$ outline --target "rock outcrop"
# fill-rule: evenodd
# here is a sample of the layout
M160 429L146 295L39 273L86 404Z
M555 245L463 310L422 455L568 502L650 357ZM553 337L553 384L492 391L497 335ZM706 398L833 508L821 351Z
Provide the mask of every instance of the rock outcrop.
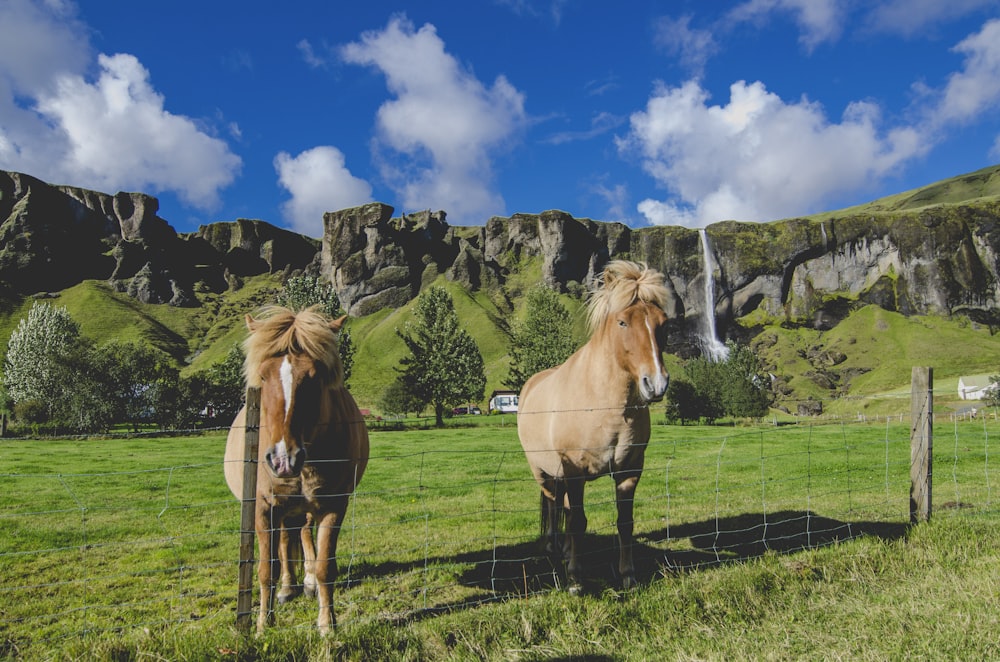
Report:
M721 336L734 337L749 333L747 319L830 329L857 307L872 304L904 314L959 314L989 325L1000 326L1000 202L987 198L968 204L937 205L913 210L843 215L825 220L793 219L769 223L719 222L704 230L718 268L706 274L699 231L676 226L633 229L621 224L579 219L559 210L491 218L481 227L449 226L444 211L425 211L394 217L392 208L380 202L327 213L321 242L255 219L202 225L197 232L179 235L158 214L157 199L140 193L105 194L73 187L52 186L25 174L0 172L0 282L20 295L64 289L86 279L105 279L115 288L147 303L197 306L196 287L218 292L238 285L241 278L263 273L313 273L332 280L344 307L354 317L405 305L441 274L469 289L489 290L498 302L509 296L510 278L532 268L549 287L580 295L611 258L641 260L666 274L671 292L667 313L675 322L671 349L683 354L695 351L696 321L706 315L705 279L712 278L716 326Z
M165 303L177 306L197 305L194 287L199 283L217 292L228 288L235 278L263 273L303 271L318 258L320 242L254 219L202 226L197 232L180 236L158 213L158 199L141 193L119 193L112 195L69 186L54 186L22 173L0 172L0 281L22 295L61 290L88 279L107 280L112 287L145 303Z

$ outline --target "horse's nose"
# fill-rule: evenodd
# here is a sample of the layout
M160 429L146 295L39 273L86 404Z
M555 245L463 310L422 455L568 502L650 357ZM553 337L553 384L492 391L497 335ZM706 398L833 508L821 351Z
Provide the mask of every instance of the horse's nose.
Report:
M655 402L661 400L664 396L669 384L669 375L665 372L657 372L651 376L645 374L640 381L640 388L643 398L648 402Z
M265 460L272 474L279 478L295 477L299 475L305 462L306 452L297 446L289 450L283 439L265 453Z

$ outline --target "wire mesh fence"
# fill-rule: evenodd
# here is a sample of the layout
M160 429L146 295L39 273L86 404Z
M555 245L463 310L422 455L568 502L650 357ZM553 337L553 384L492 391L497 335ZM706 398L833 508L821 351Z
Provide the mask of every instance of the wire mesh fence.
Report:
M42 641L135 628L234 626L240 539L240 504L230 493L223 478L224 433L182 438L0 442L3 494L0 500L0 641ZM635 556L639 585L772 553L787 553L867 535L902 539L910 525L910 426L907 416L871 420L813 421L740 427L654 425L635 502ZM516 599L562 587L566 580L562 563L544 553L540 544L539 490L529 471L513 425L374 433L369 467L351 502L339 539L334 603L339 621L396 621L491 601ZM999 475L993 456L1000 424L993 415L968 418L941 416L934 426L934 516L995 516ZM618 587L616 510L613 481L600 477L586 487L587 528L584 561L593 592ZM316 602L300 599L277 608L277 627L313 627Z

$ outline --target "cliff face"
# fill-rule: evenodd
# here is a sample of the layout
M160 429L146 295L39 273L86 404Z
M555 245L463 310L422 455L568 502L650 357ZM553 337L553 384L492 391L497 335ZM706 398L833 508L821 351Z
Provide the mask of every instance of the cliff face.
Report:
M306 269L318 254L319 242L259 221L243 220L202 226L196 234L180 235L158 215L158 199L141 193L118 193L113 195L72 187L51 185L24 174L0 171L0 280L20 294L62 290L87 279L107 280L114 288L146 303L166 303L179 306L198 305L193 289L198 282L217 292L235 285L238 277L278 271Z
M406 304L440 274L468 288L501 292L509 279L530 265L541 266L541 279L553 288L580 294L610 259L626 258L645 262L667 274L671 293L667 313L675 322L671 348L683 354L695 351L699 322L706 313L705 279L711 278L717 329L721 336L740 337L749 319L830 328L856 308L870 303L905 314L960 314L990 325L1000 324L1000 202L990 200L905 211L847 214L820 222L802 218L762 224L725 221L709 226L704 232L718 268L706 274L700 232L682 227L651 227L633 230L624 225L575 218L560 210L492 218L482 227L449 227L444 212L425 211L393 218L393 208L378 202L326 214L322 242L259 221L246 219L203 226L196 232L179 236L157 213L157 199L140 193L105 194L72 187L52 186L25 174L0 172L0 281L19 294L62 290L86 279L102 279L143 302L196 306L195 286L217 292L239 287L241 278L264 273L314 273L331 280L350 315L359 316Z
M627 258L645 262L666 274L673 293L667 314L678 321L679 341L696 334L695 321L706 313L705 279L712 277L715 316L720 334L739 334L735 320L757 312L772 320L830 328L854 308L871 303L905 314L963 314L987 324L1000 323L998 248L1000 244L1000 203L928 208L917 212L847 216L819 222L801 218L765 224L724 222L709 226L704 232L718 267L710 275L705 272L700 232L680 227L653 227L634 230L620 224L578 219L559 211L491 218L483 228L462 228L461 236L446 223L443 212L392 218L392 208L378 203L326 214L322 253L322 273L329 274L350 314L361 316L387 306L401 306L415 296L429 275L444 274L470 288L497 286L528 257L541 260L543 281L564 291L590 282L610 259Z

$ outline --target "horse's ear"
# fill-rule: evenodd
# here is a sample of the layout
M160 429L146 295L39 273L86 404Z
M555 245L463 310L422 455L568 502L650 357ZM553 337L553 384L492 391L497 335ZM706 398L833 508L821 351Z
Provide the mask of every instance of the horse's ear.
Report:
M245 317L245 323L249 331L252 332L254 331L258 323L251 315L247 314Z
M339 318L331 321L329 324L330 329L336 334L340 334L339 333L347 319L347 315L345 314Z

